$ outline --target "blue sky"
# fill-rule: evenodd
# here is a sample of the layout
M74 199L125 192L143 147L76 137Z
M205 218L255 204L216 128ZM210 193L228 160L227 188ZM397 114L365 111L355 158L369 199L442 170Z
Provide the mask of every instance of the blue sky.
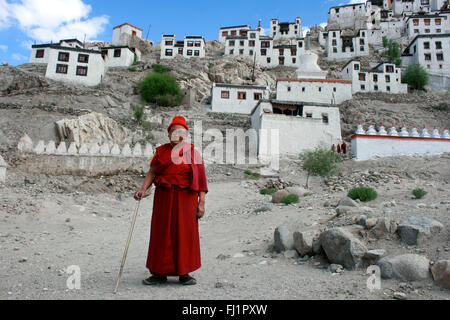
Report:
M13 66L28 62L32 43L55 42L64 38L77 38L82 42L86 34L86 40L112 41L112 27L128 22L144 29L144 37L148 34L149 39L155 42L160 42L162 33L174 33L181 38L186 34L195 35L204 35L207 40L216 40L218 36L218 29L222 26L249 24L253 27L257 27L258 19L262 19L262 25L267 31L271 18L277 18L283 21L294 21L296 16L301 16L304 28L327 22L328 7L358 1L350 0L293 0L273 1L235 0L221 1L205 0L141 1L133 0L123 1L101 0L0 0L0 61L6 61Z

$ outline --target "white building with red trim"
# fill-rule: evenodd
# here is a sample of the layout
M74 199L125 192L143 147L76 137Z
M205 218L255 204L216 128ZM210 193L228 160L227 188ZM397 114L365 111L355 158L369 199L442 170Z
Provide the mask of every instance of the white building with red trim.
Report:
M124 23L113 28L113 35L112 44L118 46L124 45L128 45L129 38L131 37L135 37L142 38L143 29L140 28L129 23Z
M368 30L364 29L350 32L338 29L328 30L327 36L325 40L325 48L327 60L342 60L351 59L357 57L368 56L370 52L369 51L369 43Z
M357 131L351 138L351 150L356 161L363 161L386 157L401 156L420 156L437 155L450 152L450 136L449 131L445 128L441 133L437 127L431 133L425 128L420 132L414 127L410 131L404 127L399 130L393 126L387 132L382 124L378 130L371 124L366 132L360 123Z

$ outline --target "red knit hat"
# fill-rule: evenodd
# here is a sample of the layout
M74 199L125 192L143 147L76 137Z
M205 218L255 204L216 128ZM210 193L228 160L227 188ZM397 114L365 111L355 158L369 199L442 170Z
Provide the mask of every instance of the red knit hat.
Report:
M180 125L184 127L189 131L189 129L186 123L186 119L182 116L175 116L168 128L169 133L170 131L170 129L175 125Z

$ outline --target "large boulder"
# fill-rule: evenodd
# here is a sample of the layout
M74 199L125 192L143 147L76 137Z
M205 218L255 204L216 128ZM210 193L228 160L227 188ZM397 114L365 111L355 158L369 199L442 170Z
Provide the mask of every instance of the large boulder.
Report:
M295 231L293 234L294 247L300 255L301 256L310 255L310 256L314 254L314 245L315 241L317 241L320 235L320 234L319 230L307 230L305 231Z
M400 237L402 241L409 245L420 245L426 239L439 232L443 229L443 225L438 221L425 217L410 217L399 225L397 230Z
M112 119L99 113L93 112L74 119L64 119L56 122L56 127L62 141L74 141L76 145L79 149L82 144L91 144L96 143L100 145L107 143L112 143L123 144L131 142L128 129L122 126Z
M445 288L450 289L450 260L440 260L434 264L431 270L433 278L436 284Z
M343 265L346 269L353 269L359 266L362 258L367 251L367 249L363 243L348 231L341 228L334 228L323 232L320 236L320 243L327 257L330 262Z
M385 257L379 260L377 264L381 270L381 274L382 278L388 279L395 278L404 281L414 281L425 280L429 278L429 265L430 261L426 257L415 254L405 254L403 255L395 256L391 256Z
M280 203L283 198L289 196L289 192L285 190L281 190L272 195L272 203Z
M294 249L293 233L301 228L302 223L298 221L287 221L275 229L274 236L274 250L279 253L280 252Z

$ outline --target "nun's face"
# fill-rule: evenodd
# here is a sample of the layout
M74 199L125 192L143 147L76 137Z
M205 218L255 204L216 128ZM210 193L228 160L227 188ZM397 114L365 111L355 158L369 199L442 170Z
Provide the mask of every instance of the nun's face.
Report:
M172 144L173 145L177 145L182 142L186 140L187 140L188 134L188 132L184 126L180 125L174 125L171 129L169 133L169 138Z

